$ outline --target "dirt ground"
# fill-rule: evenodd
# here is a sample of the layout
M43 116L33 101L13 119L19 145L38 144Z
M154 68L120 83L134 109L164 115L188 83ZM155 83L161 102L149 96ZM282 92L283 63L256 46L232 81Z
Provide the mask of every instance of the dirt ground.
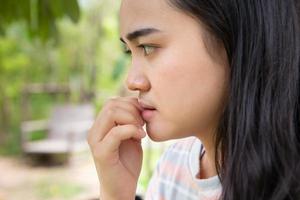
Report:
M70 159L69 164L52 166L35 165L29 164L27 159L22 158L0 157L0 200L59 200L65 199L78 200L91 200L97 198L98 194L98 183L97 174L94 166L92 157L88 149L80 152L73 153Z
M99 185L96 171L91 153L87 145L83 150L75 152L70 157L69 163L66 165L50 165L43 159L43 165L32 165L32 160L24 157L17 158L5 157L0 157L0 200L81 200L94 200L98 199L99 193ZM174 142L173 141L162 143L153 143L148 138L142 141L142 146L145 151L141 178L141 182L147 177L149 176L149 169L153 169L160 155L166 147ZM143 195L145 191L138 187L137 193Z

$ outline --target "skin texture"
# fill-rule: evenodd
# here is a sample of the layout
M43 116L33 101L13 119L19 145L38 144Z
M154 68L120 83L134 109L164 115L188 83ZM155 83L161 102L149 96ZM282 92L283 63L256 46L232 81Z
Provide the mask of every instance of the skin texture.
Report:
M134 195L142 161L142 152L140 140L147 133L139 132L139 127L146 123L146 131L150 138L156 141L160 141L195 136L201 139L207 152L201 161L201 173L200 178L206 178L216 174L214 166L214 131L217 125L226 97L226 91L228 79L228 66L224 49L210 48L212 40L208 40L209 34L204 27L191 17L173 8L164 1L160 0L122 0L120 12L120 36L128 49L131 53L132 61L126 82L129 89L138 92L138 98L130 97L113 99L107 102L99 114L87 137L94 159L100 182L100 194L103 199L134 199ZM158 31L131 40L127 37L129 33L146 28L154 28ZM155 108L150 118L143 118L143 112L142 103Z
M226 58L226 54L223 47L217 48L217 44L206 30L205 27L191 17L171 7L164 1L159 0L149 1L145 1L123 0L120 12L120 34L123 39L132 53L132 61L131 68L128 73L127 84L129 89L139 91L139 98L155 107L157 111L152 119L147 122L147 132L151 139L158 141L181 138L189 136L195 136L201 139L205 146L207 155L203 157L203 161L207 163L207 168L212 169L211 175L215 174L214 163L214 149L213 134L218 122L219 117L225 101L229 70ZM134 41L130 41L126 40L126 35L136 30L149 27L161 30L160 31L138 39ZM152 48L150 55L144 56L142 48L136 48L142 44L150 44L159 48ZM204 165L202 173L205 178Z
M195 135L203 138L216 125L218 118L218 113L222 107L225 85L226 68L209 55L201 36L204 30L201 30L198 23L190 17L179 12L173 9L163 1L159 0L149 1L145 1L123 0L120 15L121 36L125 41L132 52L132 64L128 74L127 83L129 89L139 91L139 98L151 105L155 107L158 111L152 119L147 124L147 133L154 141L161 141ZM139 38L131 43L125 39L126 34L135 30L147 27L153 27L162 31L162 33L155 33L148 36ZM152 44L159 47L151 52L148 56L143 56L143 49L135 47L141 44Z

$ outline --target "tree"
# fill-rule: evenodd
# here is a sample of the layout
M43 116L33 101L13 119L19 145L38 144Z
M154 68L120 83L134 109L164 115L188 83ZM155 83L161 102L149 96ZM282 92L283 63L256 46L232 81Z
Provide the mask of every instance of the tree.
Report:
M45 42L50 38L58 39L58 34L57 21L65 16L69 18L74 22L79 22L80 12L79 5L77 0L24 0L20 1L16 0L0 0L0 33L3 37L0 37L0 144L4 143L6 139L5 137L7 132L11 125L12 106L11 99L16 99L19 95L22 82L26 69L30 64L29 58L24 53L19 44L13 39L4 37L7 33L7 31L13 23L20 22L26 25L24 30L29 34L24 34L33 38L39 37L38 38Z
M21 0L23 1L15 0L0 0L0 30L4 35L5 31L4 32L5 28L12 23L18 21L25 21L27 25L29 33L33 36L38 36L45 40L51 37L57 37L57 28L56 23L57 19L61 18L65 16L69 17L74 22L78 22L80 15L80 11L79 6L77 0Z

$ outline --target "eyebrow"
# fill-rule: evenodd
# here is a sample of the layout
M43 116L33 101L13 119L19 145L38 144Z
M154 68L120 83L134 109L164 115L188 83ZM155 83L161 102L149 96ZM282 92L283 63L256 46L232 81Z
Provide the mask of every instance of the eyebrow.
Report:
M129 33L126 36L126 38L130 41L136 40L137 38L147 36L154 33L161 32L160 30L153 28L141 28L143 29L139 29ZM124 43L126 42L124 40L121 36L120 40Z

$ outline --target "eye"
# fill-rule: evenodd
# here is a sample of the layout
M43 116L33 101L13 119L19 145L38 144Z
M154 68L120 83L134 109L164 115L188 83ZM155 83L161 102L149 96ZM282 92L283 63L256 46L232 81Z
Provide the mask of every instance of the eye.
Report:
M142 44L138 46L138 47L142 48L145 56L149 55L149 54L153 53L156 48L155 46L148 45Z
M125 54L129 54L130 56L131 52L131 51L127 45L123 45L123 50Z

